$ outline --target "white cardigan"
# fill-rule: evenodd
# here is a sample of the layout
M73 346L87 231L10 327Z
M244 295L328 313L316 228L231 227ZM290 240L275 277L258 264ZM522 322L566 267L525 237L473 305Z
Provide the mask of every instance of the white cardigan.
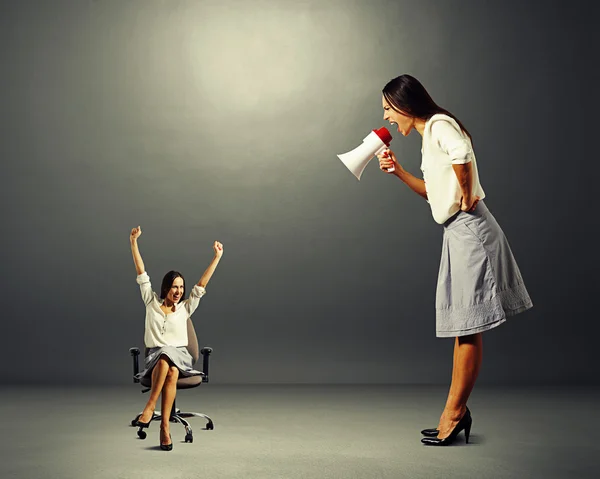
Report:
M136 281L140 286L141 295L146 307L144 342L146 347L151 348L155 347L172 346L179 347L188 345L187 326L187 319L191 316L198 306L201 298L206 292L205 288L195 284L190 293L189 298L176 304L174 312L167 315L161 310L160 306L163 302L152 290L150 279L148 274L145 272L137 276Z
M437 223L442 224L460 210L461 189L452 165L472 162L473 178L473 187L472 194L484 198L485 194L480 184L475 157L470 139L460 128L457 122L449 116L444 114L435 114L426 123L423 135L422 158L421 169L427 193L427 200L431 207L433 218Z

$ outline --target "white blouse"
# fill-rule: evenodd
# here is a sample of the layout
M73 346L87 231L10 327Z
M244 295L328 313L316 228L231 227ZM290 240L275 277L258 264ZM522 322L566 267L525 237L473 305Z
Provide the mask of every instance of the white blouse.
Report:
M167 346L182 347L188 346L187 325L187 320L197 308L202 297L206 292L205 288L195 284L190 293L189 298L176 304L174 313L165 314L160 307L163 302L152 290L149 274L145 272L137 276L136 281L140 286L141 295L146 307L144 342L146 347L150 348Z
M431 207L433 217L437 223L442 224L460 210L461 189L455 172L452 167L453 164L459 164L472 163L473 179L473 185L472 194L478 196L483 200L485 195L480 183L477 168L476 160L470 139L461 129L457 122L449 116L444 114L435 114L426 123L423 136L422 159L421 168L427 193L427 200Z

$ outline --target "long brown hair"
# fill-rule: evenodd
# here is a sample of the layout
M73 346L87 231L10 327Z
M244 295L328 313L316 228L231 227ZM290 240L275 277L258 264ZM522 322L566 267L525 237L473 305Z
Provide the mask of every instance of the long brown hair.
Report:
M435 114L446 114L455 120L463 131L472 139L471 135L461 122L450 112L436 104L424 87L417 79L412 76L407 74L403 74L389 81L382 90L383 96L391 107L400 113L404 113L412 117L427 121Z

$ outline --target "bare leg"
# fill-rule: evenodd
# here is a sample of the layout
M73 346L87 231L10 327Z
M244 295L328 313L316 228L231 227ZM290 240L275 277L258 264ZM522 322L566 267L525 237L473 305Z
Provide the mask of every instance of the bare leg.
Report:
M166 379L169 369L171 363L168 357L164 355L161 355L152 372L152 379L150 395L147 403L139 419L140 422L149 422L155 410L157 401Z
M176 396L176 388L179 375L179 371L177 367L171 366L168 371L167 377L162 390L161 409L160 443L166 445L171 444L170 433L170 427L169 420L173 403Z
M445 409L440 420L438 439L447 437L466 412L466 404L474 386L479 372L482 360L482 337L481 332L473 335L458 337L455 344L453 372L452 384L449 393Z
M439 430L442 424L442 422L445 418L446 410L449 404L450 398L454 396L454 389L456 384L457 360L458 353L459 349L459 343L458 338L455 338L453 356L453 361L452 376L449 393L448 394L448 399L445 407L440 418L437 428Z

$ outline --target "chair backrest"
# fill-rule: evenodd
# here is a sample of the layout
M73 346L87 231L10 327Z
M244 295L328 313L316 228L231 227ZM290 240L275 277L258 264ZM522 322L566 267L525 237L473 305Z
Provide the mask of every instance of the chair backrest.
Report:
M188 342L187 349L193 359L194 365L198 360L200 355L198 341L194 326L191 318L188 318L187 323L187 328Z
M194 365L198 360L200 355L198 342L197 337L193 323L190 317L187 320L187 330L188 342L187 349L193 360ZM149 348L145 348L145 357L148 357Z

